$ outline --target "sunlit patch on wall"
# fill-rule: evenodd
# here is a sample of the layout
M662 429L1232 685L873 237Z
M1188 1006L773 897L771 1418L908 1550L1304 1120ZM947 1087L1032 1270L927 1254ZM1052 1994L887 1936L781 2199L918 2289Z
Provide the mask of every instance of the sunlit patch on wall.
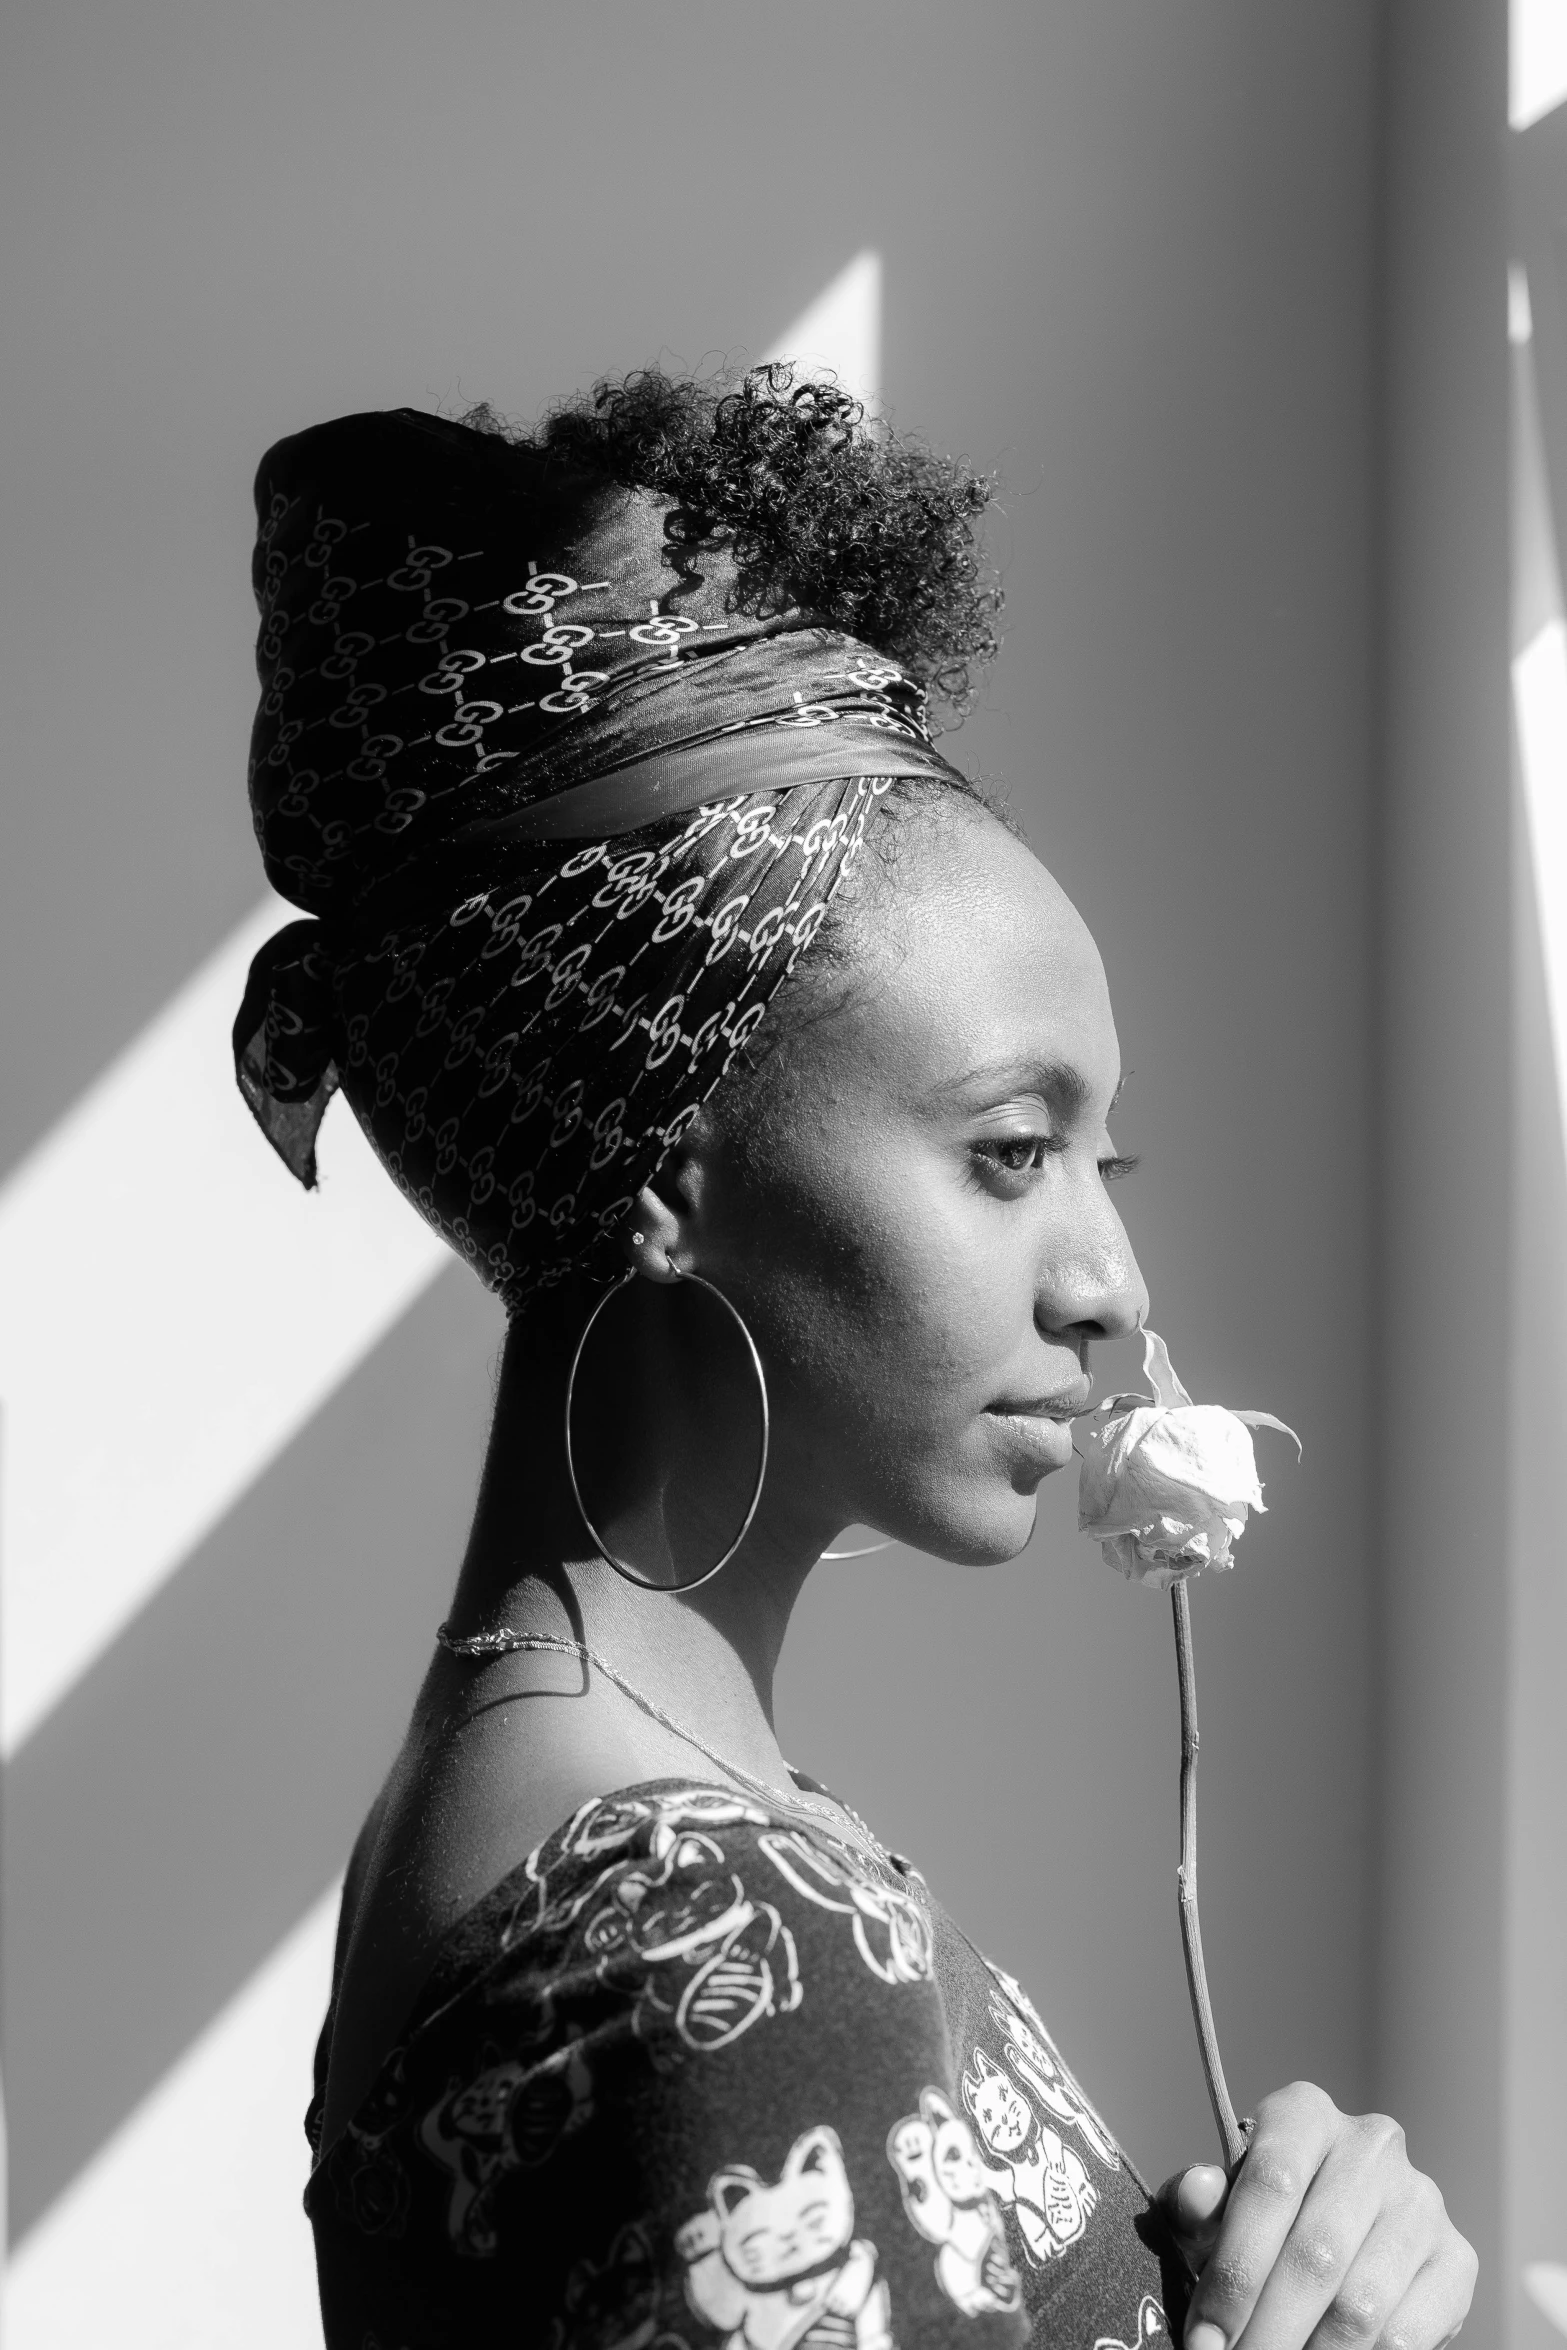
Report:
M1509 16L1509 120L1514 130L1527 127L1567 99L1567 0L1511 0Z
M271 897L215 952L0 1189L0 1389L5 1411L5 1474L0 1493L0 1740L12 1752L307 1422L447 1262L450 1253L389 1184L346 1105L338 1104L323 1125L320 1191L306 1195L261 1140L235 1086L228 1038L253 952L295 909Z
M92 2342L157 2344L159 2350L239 2350L251 2344L301 2344L320 2340L313 2249L301 2202L306 2150L302 2127L311 2052L329 1990L338 1892L335 1886L300 1923L81 2174L12 2258L5 2283L7 2350L78 2350Z
M763 357L794 359L806 375L832 375L843 388L873 407L881 395L882 270L879 254L867 249L858 254L768 348Z

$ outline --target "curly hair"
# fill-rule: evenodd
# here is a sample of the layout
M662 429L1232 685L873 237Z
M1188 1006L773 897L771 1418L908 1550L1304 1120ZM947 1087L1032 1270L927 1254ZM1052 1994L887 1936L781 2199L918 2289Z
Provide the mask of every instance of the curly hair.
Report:
M469 410L462 423L552 453L562 462L678 499L670 535L693 548L722 538L737 560L739 608L763 616L794 608L885 653L908 671L952 718L960 717L972 695L972 671L997 651L1000 587L978 550L977 524L996 493L994 481L867 416L863 404L830 382L797 381L792 364L779 362L705 382L646 369L554 407L531 431L508 423L486 404Z

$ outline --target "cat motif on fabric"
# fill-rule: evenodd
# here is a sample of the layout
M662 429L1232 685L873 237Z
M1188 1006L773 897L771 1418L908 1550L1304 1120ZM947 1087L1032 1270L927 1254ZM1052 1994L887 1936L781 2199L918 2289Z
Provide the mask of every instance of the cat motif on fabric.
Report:
M692 1790L674 1798L633 1798L584 1806L563 1834L564 1853L603 1861L602 1871L559 1901L553 1899L539 1852L525 1865L541 1896L536 1924L575 1935L583 1954L604 1971L631 1956L644 1964L639 2006L646 2019L667 2018L686 2047L708 2053L729 2046L756 2023L799 2007L803 1992L795 1940L774 1904L753 1899L729 1864L715 1830L768 1819L753 1806L708 1790Z
M1007 2062L1056 2123L1064 2129L1075 2129L1097 2158L1111 2170L1121 2169L1120 2150L1060 2055L1032 2000L1016 1978L989 1961L985 1962L997 1988L990 1998L991 2013L1001 2034Z
M683 2350L679 2337L660 2332L661 2281L646 2232L640 2225L628 2224L619 2229L601 2261L586 2257L575 2264L566 2283L563 2313L553 2320L549 2350L605 2350L652 2350L655 2344L667 2345L667 2350Z
M1131 2343L1112 2336L1099 2336L1094 2345L1094 2350L1169 2350L1171 2339L1168 2322L1160 2303L1152 2295L1144 2295L1140 2304L1135 2337Z
M710 2179L708 2207L678 2229L675 2248L686 2265L686 2294L693 2310L727 2338L725 2350L893 2350L889 2290L877 2276L877 2248L854 2235L855 2203L837 2132L822 2124L805 2132L791 2146L776 2182L768 2183L748 2164L723 2167Z
M1021 2303L1021 2282L1007 2254L1004 2230L988 2170L980 2158L970 2127L938 2089L927 2087L921 2092L918 2112L899 2121L889 2134L886 2153L899 2181L905 2210L917 2232L939 2247L935 2274L943 2291L966 2316L1015 2310Z
M982 2145L1002 2166L987 2173L999 2196L1013 2210L1027 2255L1036 2263L1045 2263L1082 2237L1099 2198L1081 2159L1036 2113L1004 2069L977 2046L960 2082L963 2099Z
M796 1831L770 1831L759 1836L758 1843L795 1891L815 1905L851 1920L856 1949L871 1972L888 1985L930 1981L933 1970L933 1939L929 1918L917 1902L906 1893L872 1879L863 1868L830 1856L820 1843Z
M496 2195L504 2179L515 2171L540 2167L564 2137L584 2125L593 2112L591 2075L578 2041L573 2039L535 2064L505 2058L466 2084L455 2084L422 2121L419 2134L425 2150L451 2177L446 2227L455 2250L470 2256L489 2257L498 2249Z

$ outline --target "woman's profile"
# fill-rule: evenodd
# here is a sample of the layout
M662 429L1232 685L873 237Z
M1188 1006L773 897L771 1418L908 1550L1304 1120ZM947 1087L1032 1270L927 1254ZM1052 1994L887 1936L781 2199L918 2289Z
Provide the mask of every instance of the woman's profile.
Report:
M1356 2341L1434 2350L1467 2311L1474 2260L1384 2117L1350 2118L1301 2083L1265 2099L1235 2181L1199 2168L1153 2197L1075 2079L1026 1989L974 1949L910 1862L778 1750L770 1692L791 1608L812 1566L851 1523L958 1563L1005 1561L1028 1542L1041 1480L1069 1463L1096 1342L1137 1328L1147 1295L1111 1195L1119 1050L1099 953L1058 883L932 741L930 707L960 706L999 610L975 546L985 483L866 420L847 397L773 367L716 387L646 373L554 412L535 432L400 411L340 418L270 450L257 479L261 686L250 797L269 878L303 913L258 955L234 1034L240 1083L269 1140L308 1184L320 1118L340 1087L394 1181L504 1302L509 1318L487 1461L467 1549L406 1738L352 1855L312 2111L310 2188L328 2349L880 2350L1013 2344L1277 2349Z

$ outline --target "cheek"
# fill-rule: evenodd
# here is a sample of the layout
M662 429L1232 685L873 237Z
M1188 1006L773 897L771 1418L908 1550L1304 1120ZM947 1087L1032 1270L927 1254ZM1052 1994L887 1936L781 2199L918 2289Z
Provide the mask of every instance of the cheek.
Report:
M731 1250L734 1278L743 1285L778 1366L829 1380L863 1379L874 1363L878 1389L910 1394L926 1386L948 1397L1012 1352L1032 1315L1031 1283L1017 1243L988 1199L967 1196L951 1169L890 1154L845 1152L838 1164L778 1173L755 1198L744 1250Z
M845 1523L859 1519L933 1554L980 1565L1016 1556L1030 1538L1040 1468L1022 1476L981 1415L1033 1348L1037 1226L971 1183L963 1166L885 1127L864 1148L852 1120L824 1121L812 1136L803 1120L766 1164L714 1195L698 1259L749 1322L766 1366L778 1461L809 1477Z

